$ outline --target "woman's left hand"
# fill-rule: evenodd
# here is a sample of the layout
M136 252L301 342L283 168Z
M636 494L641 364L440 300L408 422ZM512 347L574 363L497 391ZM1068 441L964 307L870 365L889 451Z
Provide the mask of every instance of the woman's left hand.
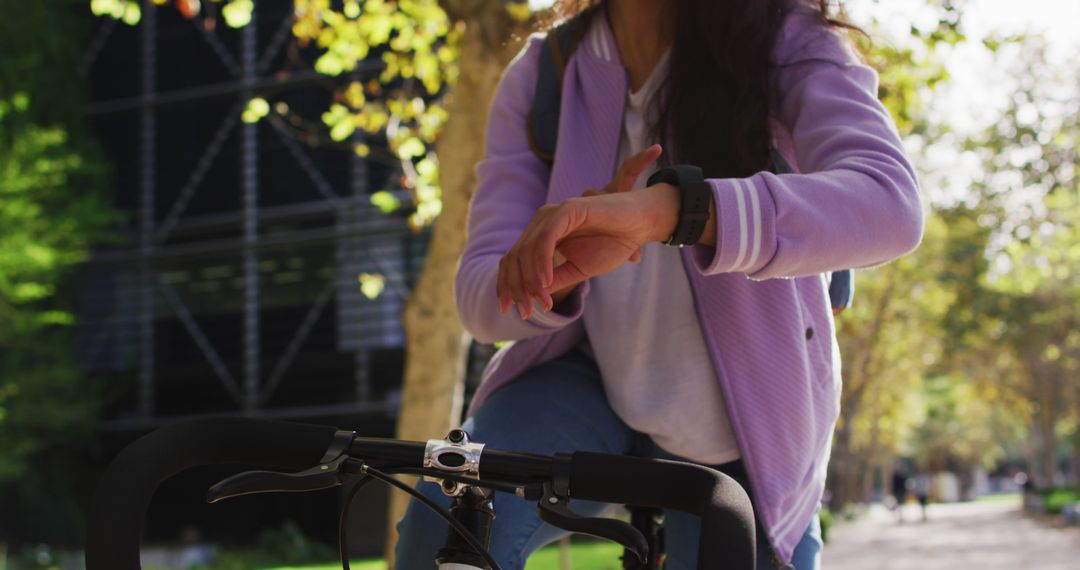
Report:
M532 299L539 299L545 310L551 310L553 303L550 293L613 270L629 260L648 242L666 239L672 232L677 222L680 197L678 189L668 184L659 184L636 192L614 191L591 196L569 199L558 205L549 204L541 207L512 249L501 259L497 287L501 311L505 313L514 304L518 305L523 319L532 315ZM659 146L655 146L625 161L612 183L621 187L628 178L631 184L660 154ZM557 250L566 261L554 268L553 259Z

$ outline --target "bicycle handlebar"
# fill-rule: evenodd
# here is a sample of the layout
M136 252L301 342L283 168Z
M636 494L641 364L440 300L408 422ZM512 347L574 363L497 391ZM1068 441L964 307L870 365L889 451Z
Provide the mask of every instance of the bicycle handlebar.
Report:
M303 470L326 460L327 451L334 447L336 427L236 418L186 420L154 431L125 448L104 473L91 506L86 549L87 570L138 570L142 522L153 493L161 482L184 470L203 465L233 464L280 470ZM699 541L699 568L754 568L755 536L753 512L744 489L730 477L705 467L678 462L577 452L569 460L569 496L577 499L681 510L702 516L701 536L729 536L731 541ZM553 481L553 457L485 449L481 459L482 480L527 485ZM356 437L345 453L376 466L420 467L425 443Z
M572 455L570 481L573 497L580 499L647 507L675 509L701 516L700 537L724 537L725 540L699 540L698 568L755 568L756 535L753 511L749 497L741 485L729 476L704 466L672 461L619 456L578 451ZM614 472L625 476L612 476Z
M182 421L159 429L141 438L124 449L113 461L103 475L91 505L87 534L86 563L89 570L136 570L140 568L139 551L142 525L151 497L160 483L187 469L205 465L240 464L272 469L299 470L317 464L327 449L336 431L335 427L235 418Z

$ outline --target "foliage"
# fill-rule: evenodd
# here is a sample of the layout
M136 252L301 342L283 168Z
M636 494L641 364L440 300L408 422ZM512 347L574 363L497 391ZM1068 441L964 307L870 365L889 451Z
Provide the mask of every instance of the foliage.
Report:
M324 566L315 566L337 558L336 550L305 535L298 525L292 521L285 521L280 527L264 531L257 540L255 548L242 550L215 548L212 562L207 565L192 566L191 570L249 570L255 568L315 568ZM370 568L362 562L359 566L354 564L353 568ZM340 563L333 563L332 567L341 568Z
M873 466L887 466L895 455L911 456L925 467L963 471L978 464L988 467L1008 453L1018 454L1027 444L1030 421L1048 408L1032 388L1031 357L1063 363L1051 377L1076 377L1070 362L1069 330L1076 330L1076 294L1049 297L1049 290L1063 291L1077 269L1075 192L1052 192L1057 178L1072 180L1076 159L1076 129L1069 130L1067 104L1075 90L1049 89L1041 79L1063 75L1040 64L1039 50L1017 38L996 39L981 46L989 53L1027 53L1017 67L1018 87L1004 116L983 134L966 141L955 136L947 119L928 114L934 90L950 81L940 53L968 39L963 32L961 3L931 1L938 11L938 23L923 29L912 27L906 41L863 43L868 59L881 73L881 96L913 151L918 169L922 153L935 151L935 145L954 145L983 164L966 194L930 204L923 244L914 254L885 266L859 272L857 303L840 318L839 334L844 360L845 383L830 484L840 503L861 496L856 489ZM1053 120L1045 120L1050 110L1058 112Z
M77 373L70 359L69 348L63 344L65 337L53 328L71 325L75 316L56 298L63 281L74 266L88 257L90 247L112 219L108 209L93 192L71 193L72 184L95 170L68 143L66 132L61 127L36 125L29 116L30 98L23 93L0 103L0 324L0 468L0 481L18 478L26 468L26 460L35 452L77 425L86 425L95 411L87 407L84 391L76 381Z
M332 142L349 145L359 156L370 156L369 138L385 138L392 156L403 168L402 185L412 192L415 205L409 221L416 230L431 224L442 210L438 162L433 145L448 117L446 106L447 87L454 84L458 75L458 42L463 27L452 22L436 0L389 1L385 0L345 0L339 3L322 0L294 0L293 38L298 47L318 50L314 70L332 77L349 76L321 118ZM246 26L252 18L253 0L179 0L174 4L189 19L219 11L227 24L233 28ZM286 104L255 96L246 106L241 117L248 124L268 118L285 127L296 120ZM131 25L137 24L141 15L135 0L91 0L93 13L121 19ZM383 193L374 195L371 200L385 212L393 212L400 206ZM365 80L357 70L372 63L380 69L376 79ZM166 5L168 0L155 0L155 4Z
M307 537L301 530L297 524L291 521L285 521L280 528L265 532L258 540L258 550L270 559L278 563L291 564L300 564L327 560L335 558L335 552L333 548Z
M823 543L827 543L832 529L836 522L836 517L828 507L824 506L820 509L819 513L821 537Z
M1066 506L1074 504L1080 503L1080 490L1073 488L1069 488L1057 487L1038 492L1044 498L1044 508L1046 513L1055 515L1060 514Z
M943 203L934 203L922 248L911 257L917 262L906 266L904 260L860 274L859 303L869 303L873 311L887 310L892 304L879 305L880 279L939 289L942 294L932 306L904 298L913 310L886 316L889 348L853 343L874 321L858 311L844 317L840 336L846 350L844 409L839 435L850 421L855 432L835 456L872 454L875 448L911 456L927 467L961 471L976 465L990 466L1004 455L1026 453L1039 480L1053 480L1060 452L1072 441L1074 457L1079 452L1080 390L1075 382L1080 364L1080 229L1080 188L1076 175L1080 161L1080 117L1075 108L1077 70L1051 65L1040 38L1019 36L985 44L1001 66L1009 66L1014 86L1001 116L988 122L988 129L960 141L965 158L979 166L965 192ZM898 121L926 150L951 129L947 123L935 123L921 111L899 114ZM882 92L890 109L919 109L917 92L885 86ZM888 355L906 352L928 364L899 379ZM879 362L888 370L873 368L872 388L861 387L860 364ZM914 61L909 55L918 49L889 50L901 61ZM863 458L862 468L882 462Z
M82 441L94 431L100 397L99 387L81 377L74 359L70 326L74 321L72 280L74 268L88 257L92 245L104 239L115 217L102 195L104 176L97 150L81 123L80 90L71 79L84 37L79 22L69 11L77 0L53 0L42 2L5 4L5 17L0 32L4 55L0 68L0 317L0 527L17 522L21 531L44 539L77 542L77 507L68 475L76 461L66 446Z
M1024 425L1016 421L1016 416L1000 406L996 399L980 393L978 384L963 377L934 376L924 379L921 393L924 401L923 416L912 436L912 455L920 466L931 471L938 471L950 468L974 466L992 468L997 460L1002 459L1006 451L1003 443L1019 441Z
M856 302L838 319L838 339L843 357L844 386L841 396L841 416L834 445L830 482L834 508L842 508L848 501L860 499L866 476L874 466L888 464L891 457L908 452L911 436L918 427L925 403L920 396L920 384L929 371L941 361L944 348L943 338L937 323L953 304L954 293L940 284L936 276L945 265L941 252L947 240L948 228L940 218L932 213L928 215L923 244L916 252L886 265L857 272Z
M986 251L988 262L982 282L987 300L986 311L995 321L990 331L998 351L1005 348L1015 360L1020 392L1032 406L1034 473L1042 485L1054 480L1059 446L1071 440L1074 444L1073 455L1080 453L1080 386L1075 381L1080 370L1080 224L1080 111L1076 110L1078 67L1059 68L1049 61L1041 38L1019 38L1000 55L1011 64L1017 87L998 122L967 143L980 158L984 169L974 187L980 199L979 222L990 230Z

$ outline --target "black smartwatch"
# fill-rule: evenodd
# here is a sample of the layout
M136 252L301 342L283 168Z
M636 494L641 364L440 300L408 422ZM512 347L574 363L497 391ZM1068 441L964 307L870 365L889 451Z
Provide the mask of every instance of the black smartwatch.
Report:
M712 196L712 188L704 179L701 168L690 165L677 165L659 170L650 176L647 182L648 187L662 182L672 184L681 190L681 203L677 225L673 233L664 244L681 247L697 244L709 219Z

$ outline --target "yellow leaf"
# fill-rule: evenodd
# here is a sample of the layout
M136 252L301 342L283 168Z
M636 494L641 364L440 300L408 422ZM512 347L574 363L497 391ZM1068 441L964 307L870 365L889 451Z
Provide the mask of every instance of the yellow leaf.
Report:
M240 28L246 26L251 20L254 7L253 0L233 0L221 8L221 13L227 25L233 28Z
M370 200L373 205L379 208L383 214L389 214L399 209L401 204L399 199L389 192L385 191L379 191L372 194Z
M141 20L141 9L137 2L127 2L125 6L124 6L122 19L124 23L134 26Z
M531 15L531 10L528 2L520 2L512 1L506 3L506 9L513 19L520 22L528 21Z
M250 100L243 111L241 118L244 123L256 123L268 114L270 109L270 104L263 98L257 97Z
M120 0L91 0L91 11L94 15L101 16L109 15L115 18L118 14L122 14L123 9L123 5Z
M385 285L384 277L380 274L361 273L358 278L361 288L361 292L369 299L374 300L383 292Z
M416 137L410 137L398 145L396 152L399 157L403 160L411 159L412 158L422 156L426 154L426 147L422 141Z
M333 76L340 75L344 70L344 64L337 54L331 52L327 52L317 59L315 69L320 73Z
M438 174L438 167L436 162L431 158L425 158L416 163L416 172L422 177L431 180L435 179Z
M355 81L349 85L344 94L345 98L349 105L355 109L358 109L364 105L366 99L364 93L362 83Z
M355 124L351 121L342 121L332 126L330 134L331 138L335 141L342 141L351 136L354 131L355 133Z
M344 5L344 12L347 17L353 19L358 18L361 12L359 2L356 0L345 0Z

